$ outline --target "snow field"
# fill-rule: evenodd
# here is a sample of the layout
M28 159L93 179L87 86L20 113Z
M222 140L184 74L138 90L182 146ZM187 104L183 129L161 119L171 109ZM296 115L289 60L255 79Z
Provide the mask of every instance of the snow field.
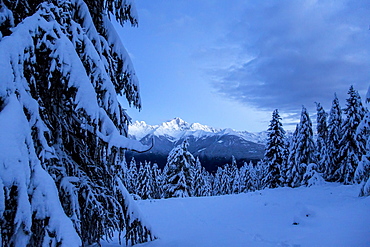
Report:
M327 184L311 187L266 189L261 191L232 195L195 198L178 198L154 200L137 201L139 208L152 226L159 239L152 242L137 245L141 247L182 247L197 246L202 247L253 246L274 246L295 247L314 246L363 247L370 246L370 197L364 198L357 197L360 187L356 185L347 186L336 184ZM118 246L115 242L102 244L107 247Z

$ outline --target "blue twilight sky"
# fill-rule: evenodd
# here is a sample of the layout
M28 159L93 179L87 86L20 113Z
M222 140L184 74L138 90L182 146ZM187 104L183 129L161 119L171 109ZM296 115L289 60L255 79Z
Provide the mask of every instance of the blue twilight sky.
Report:
M307 107L315 122L315 102L320 102L328 112L336 91L343 108L350 84L358 90L363 99L370 84L370 1L366 0L278 0L255 1L249 0L176 0L172 1L158 0L135 0L139 18L139 28L132 28L128 25L118 29L124 44L131 57L140 83L143 108L140 112L134 109L128 109L128 113L134 120L143 120L150 124L157 124L178 116L189 122L197 122L220 128L233 128L237 130L262 131L267 129L273 109L279 109L286 130L294 128L303 104Z

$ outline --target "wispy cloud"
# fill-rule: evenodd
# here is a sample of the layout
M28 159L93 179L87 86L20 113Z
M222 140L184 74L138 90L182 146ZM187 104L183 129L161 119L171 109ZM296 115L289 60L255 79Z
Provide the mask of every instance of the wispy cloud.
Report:
M364 95L370 82L370 1L355 1L325 0L321 1L303 0L301 1L252 1L245 5L245 10L240 20L232 25L230 31L225 37L224 42L231 45L235 54L235 44L239 46L238 50L237 61L230 61L231 66L216 68L213 65L212 72L215 76L213 84L219 93L227 97L262 110L272 110L278 107L282 112L291 113L300 112L302 104L313 110L315 101L321 102L329 108L335 92L344 96L351 84Z

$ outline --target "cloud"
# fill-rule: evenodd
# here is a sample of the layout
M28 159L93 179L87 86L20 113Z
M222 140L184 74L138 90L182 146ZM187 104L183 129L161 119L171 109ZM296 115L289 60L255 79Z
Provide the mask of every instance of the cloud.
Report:
M345 97L351 84L364 95L370 82L370 4L365 1L343 1L325 0L321 1L303 0L301 1L254 1L245 5L245 10L240 20L234 23L225 37L223 47L227 43L235 50L235 44L239 46L238 61L230 61L231 66L212 69L213 79L213 85L217 92L229 98L258 109L271 111L277 107L281 112L291 113L300 112L302 104L314 110L314 102L321 102L325 106L330 107L335 92Z

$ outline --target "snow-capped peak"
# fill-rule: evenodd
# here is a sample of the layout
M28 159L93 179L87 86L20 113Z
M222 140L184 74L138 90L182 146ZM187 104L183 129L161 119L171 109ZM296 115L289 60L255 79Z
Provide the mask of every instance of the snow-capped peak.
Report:
M148 135L163 136L169 137L174 141L184 137L191 136L198 138L203 136L222 135L234 135L242 137L244 139L257 143L264 143L266 137L264 133L255 134L244 131L243 132L230 129L218 129L205 125L198 123L194 123L190 124L182 119L180 118L174 118L174 119L164 122L159 125L149 125L142 121L137 121L129 126L129 134L133 137L139 140Z
M166 122L162 123L159 128L164 128L170 130L184 130L189 128L189 123L188 123L180 118L175 118L171 120Z

